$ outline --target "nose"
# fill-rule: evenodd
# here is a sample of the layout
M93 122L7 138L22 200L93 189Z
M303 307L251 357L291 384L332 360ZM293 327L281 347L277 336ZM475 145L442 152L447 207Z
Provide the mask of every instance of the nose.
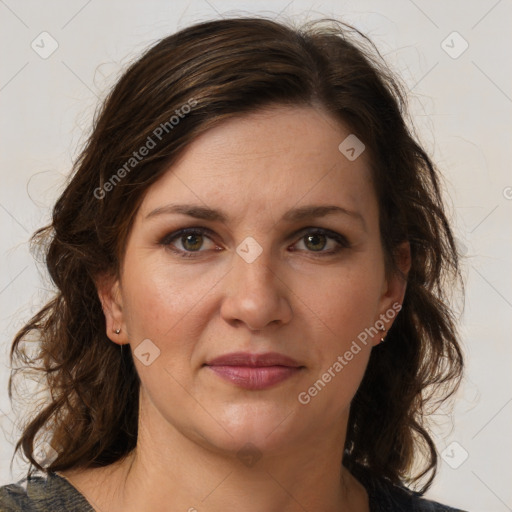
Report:
M279 276L277 271L271 267L272 263L268 250L264 250L256 260L249 263L235 253L233 257L233 267L226 277L225 286L225 295L221 308L221 316L229 323L235 326L242 324L253 331L260 331L271 325L285 325L292 319L293 314L289 299L291 291L284 282L283 276Z

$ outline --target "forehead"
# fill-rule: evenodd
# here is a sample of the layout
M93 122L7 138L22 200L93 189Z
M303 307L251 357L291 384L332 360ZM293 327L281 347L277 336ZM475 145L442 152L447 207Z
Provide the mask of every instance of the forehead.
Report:
M267 210L270 206L273 211L287 210L294 205L313 203L339 204L345 208L371 210L376 200L373 192L368 156L364 151L355 159L351 160L338 148L351 134L349 129L325 111L311 107L275 107L230 119L204 133L192 142L173 166L149 189L141 208L142 215L165 204L179 200L189 203L193 202L233 212L237 216L243 211L257 212Z

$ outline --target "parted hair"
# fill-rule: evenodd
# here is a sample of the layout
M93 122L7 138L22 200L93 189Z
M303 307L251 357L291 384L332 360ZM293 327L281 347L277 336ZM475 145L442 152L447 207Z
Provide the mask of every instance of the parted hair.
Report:
M441 176L417 138L409 118L405 88L388 67L371 41L357 30L337 20L324 19L299 26L252 16L200 22L158 41L126 69L96 111L91 132L73 167L69 181L53 208L51 223L34 233L31 244L40 250L55 289L51 298L16 335L10 350L11 368L8 397L16 396L18 372L23 379L35 374L48 390L46 402L26 416L16 448L29 463L29 474L36 470L51 471L110 465L130 453L137 444L140 381L130 352L107 338L105 320L95 283L99 275L118 276L126 243L134 218L148 188L158 180L195 138L223 120L273 106L320 106L362 140L370 156L372 181L378 201L380 230L387 272L398 272L396 248L404 241L410 242L411 263L403 305L384 343L373 349L364 378L351 404L343 463L350 471L363 466L374 475L426 490L436 474L437 453L428 422L429 413L453 395L462 376L463 362L449 290L462 282L457 252L441 192ZM37 440L44 434L57 454L49 465L41 465L34 455ZM126 167L135 150L148 145L149 136L155 143L143 158Z

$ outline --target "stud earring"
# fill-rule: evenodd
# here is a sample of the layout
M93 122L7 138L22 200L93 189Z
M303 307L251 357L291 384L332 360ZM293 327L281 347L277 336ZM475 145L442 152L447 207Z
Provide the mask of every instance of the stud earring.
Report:
M118 335L119 333L120 335L121 329L117 328L119 329L114 329L113 332Z
M380 339L380 343L383 343L385 340L385 335L383 334ZM386 332L386 330L383 325L382 327L378 328L384 333Z

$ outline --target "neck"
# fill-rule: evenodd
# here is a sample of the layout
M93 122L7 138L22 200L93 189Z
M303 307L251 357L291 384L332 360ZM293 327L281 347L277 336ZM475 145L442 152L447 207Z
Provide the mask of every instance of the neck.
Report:
M168 510L223 512L227 510L298 512L306 510L318 510L323 512L358 511L367 510L367 497L364 488L342 465L342 460L346 423L345 418L342 425L335 425L331 433L322 433L297 445L261 454L255 447L247 446L243 455L235 453L227 456L225 452L217 452L205 443L189 438L167 424L163 430L145 427L157 423L149 421L139 421L139 427L137 447L126 459L120 475L120 500L123 504L122 510L165 510L161 504L168 504Z
M342 458L347 418L343 418L327 432L322 428L321 436L317 433L288 446L260 452L248 445L243 456L235 451L231 454L218 450L198 436L187 435L153 415L157 411L146 405L144 412L140 411L137 448L121 461L101 469L95 475L95 481L93 496L84 493L96 510L124 511L122 512L160 510L192 512L223 512L227 510L297 512L312 510L325 512L356 511L368 511L368 500L365 489L342 465Z

